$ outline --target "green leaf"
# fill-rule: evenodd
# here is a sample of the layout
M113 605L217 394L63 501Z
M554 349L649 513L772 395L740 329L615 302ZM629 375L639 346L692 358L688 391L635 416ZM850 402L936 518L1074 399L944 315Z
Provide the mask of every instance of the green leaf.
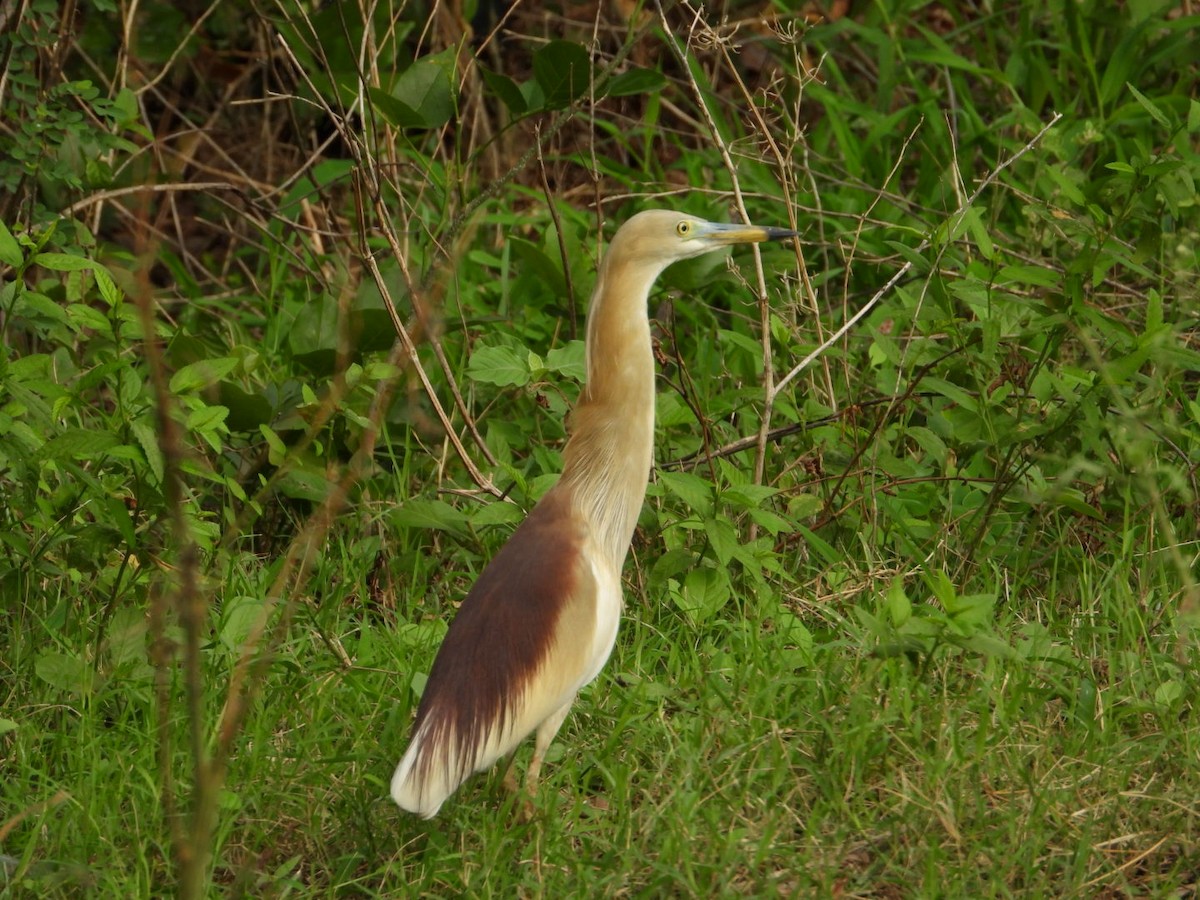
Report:
M1177 705L1184 696L1184 689L1182 684L1174 679L1168 679L1160 684L1156 689L1154 695L1154 704L1163 709L1169 709Z
M285 443L271 427L264 423L259 425L259 431L266 441L268 446L268 461L273 466L281 466L289 453Z
M146 636L148 629L148 621L144 610L128 607L123 607L116 610L109 626L105 646L112 665L132 664L137 665L147 664L147 653Z
M218 405L208 405L189 413L186 426L190 430L200 432L213 430L223 425L229 413L229 408Z
M521 521L526 516L524 511L517 503L499 501L482 504L470 514L470 521L473 526L482 527L513 524Z
M538 246L515 235L510 235L508 239L508 247L519 261L524 274L540 279L549 291L556 294L566 294L566 284L560 262L550 257Z
M287 470L277 483L277 490L285 496L317 503L324 502L331 488L331 484L329 478L324 471L313 468Z
M262 598L250 596L237 596L226 603L223 610L220 640L231 651L239 651L256 628L263 615L264 603Z
M649 578L649 584L652 590L659 590L671 580L691 569L696 565L696 555L690 549L680 548L675 548L665 551L655 562L651 570Z
M101 311L82 303L71 303L67 309L68 319L76 330L88 329L112 337L112 328L109 320Z
M19 244L5 224L0 220L0 262L15 268L20 268L23 261L23 255Z
M905 591L902 578L897 577L892 580L885 599L885 608L894 627L900 628L912 617L912 604Z
M636 67L612 77L606 84L604 93L611 97L629 96L642 94L655 93L663 89L668 83L666 78L658 70Z
M793 523L786 518L768 509L751 507L747 509L746 513L752 521L773 535L793 531Z
M525 98L517 84L511 79L506 76L492 71L480 65L479 70L486 86L504 103L511 113L518 116L524 114L528 108Z
M53 271L68 272L82 271L99 268L101 264L82 256L52 252L40 252L35 255L32 262L37 265Z
M392 510L390 518L393 522L404 527L424 530L433 529L459 534L465 534L466 517L462 512L444 501L433 499L410 499Z
M708 620L727 603L732 593L726 572L703 567L694 569L685 576L682 592L675 599L680 609L687 614L692 621L698 623Z
M92 459L103 456L106 452L120 443L118 436L108 431L98 431L81 428L70 428L50 439L41 449L41 455L51 459Z
M928 376L921 381L921 386L928 388L966 409L973 412L978 412L978 400L963 389L957 386L938 378Z
M713 489L711 483L691 473L661 471L655 476L669 491L682 500L689 510L703 517L711 516L713 505Z
M781 610L775 617L776 630L783 641L792 647L785 648L786 660L795 667L806 667L812 664L814 641L812 633L795 614L787 610Z
M1029 265L1012 265L1002 267L996 275L996 283L1002 285L1019 284L1051 288L1056 288L1060 285L1062 277L1060 273L1053 269L1048 267Z
M957 594L955 586L946 573L940 569L923 571L923 577L929 589L945 610L949 613L953 613L957 607Z
M727 519L710 518L705 521L705 530L717 560L723 567L728 565L739 545L737 531Z
M22 315L29 317L39 317L58 323L67 323L69 318L67 311L62 305L52 300L45 295L34 291L23 290L16 298L16 310Z
M585 345L583 341L575 340L562 347L553 349L548 352L545 359L545 365L548 370L559 373L580 382L584 381L586 377L586 360Z
M56 689L76 694L89 694L93 691L95 671L93 667L78 657L61 653L51 652L38 655L33 669L39 678Z
M755 484L748 482L723 489L720 494L721 499L739 508L748 510L761 507L767 500L777 494L778 490L772 486Z
M203 360L183 366L170 380L169 387L172 393L183 394L196 391L214 384L234 370L241 361L235 357L222 357Z
M822 559L828 566L838 566L842 561L842 554L831 545L816 535L813 531L798 523L794 523L794 528L805 540L806 545Z
M548 110L564 107L588 91L590 80L590 61L587 50L580 44L564 40L553 40L536 52L533 58L533 69L535 78L545 97L544 105Z
M0 718L0 736L1 736L15 730L19 727L18 723L8 718Z
M977 594L956 597L953 603L953 608L946 606L954 623L968 631L972 631L986 624L991 620L995 603L995 594Z
M102 298L110 308L117 306L123 298L123 294L116 285L107 269L99 267L92 271Z
M441 127L453 117L455 110L453 74L455 48L449 49L415 62L396 79L388 93L374 88L369 93L373 104L392 124L402 127L435 128Z
M506 346L478 347L471 355L467 368L469 377L474 381L492 384L502 387L526 385L530 380L531 374L528 362L528 350L523 354Z
M1167 129L1171 129L1171 124L1167 115L1155 104L1130 83L1126 82L1126 86L1133 95L1135 99L1151 116L1158 124Z

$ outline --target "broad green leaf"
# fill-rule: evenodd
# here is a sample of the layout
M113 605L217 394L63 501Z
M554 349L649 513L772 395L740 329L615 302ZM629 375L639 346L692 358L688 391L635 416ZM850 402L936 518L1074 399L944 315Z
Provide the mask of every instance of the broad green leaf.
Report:
M590 81L590 61L587 50L580 44L564 40L553 40L537 51L533 58L534 76L544 95L545 108L552 109L564 107L587 92Z
M110 308L115 307L123 298L123 294L113 281L112 277L106 269L99 267L92 271L102 298Z
M665 551L655 562L650 572L649 583L652 589L658 590L670 580L693 568L696 563L696 554L689 549L681 548L676 548Z
M1062 277L1058 271L1048 267L1028 265L1012 265L1002 267L996 275L996 283L1000 285L1019 284L1041 287L1056 288L1060 285Z
M958 601L956 588L946 573L940 569L934 569L924 571L923 576L928 588L946 611L951 614L957 609Z
M206 359L184 366L170 379L169 388L172 393L183 394L193 392L211 386L234 370L241 361L235 357L219 357L221 358Z
M575 340L562 347L553 349L548 352L545 359L545 367L551 371L557 372L578 381L583 382L586 377L586 362L585 345L583 341Z
M502 387L523 386L529 382L532 374L528 364L528 350L523 354L508 347L502 346L485 347L478 347L471 355L467 369L469 377L474 381L492 384Z
M59 303L54 301L44 294L33 291L23 290L17 295L16 308L21 315L32 317L38 316L58 323L67 323L69 317L66 309Z
M206 405L188 414L186 426L191 431L208 431L223 425L229 413L229 408L219 405Z
M109 319L99 310L82 303L72 303L67 308L67 316L72 326L78 331L86 329L111 337L113 333Z
M16 269L20 267L23 261L23 255L19 244L4 222L0 221L0 262Z
M319 503L325 500L332 486L328 477L324 471L308 468L287 470L277 484L277 490L285 496Z
M661 471L657 473L657 479L672 493L683 501L689 510L703 517L711 516L713 505L713 489L710 482L690 473Z
M705 531L718 562L723 566L727 566L734 555L739 543L737 532L733 525L726 519L711 518L705 520Z
M728 601L732 593L727 573L707 567L700 567L692 570L685 577L682 590L676 601L681 610L686 613L693 622L703 622L715 615Z
M660 92L668 83L666 78L658 70L636 67L610 78L605 87L605 95L613 97L617 97Z
M146 634L148 629L148 623L144 610L131 607L121 607L115 611L107 632L105 644L111 663L115 665L147 662Z
M811 665L814 639L812 634L798 616L788 610L781 610L775 617L776 629L781 639L793 647L785 648L788 660L794 667L803 667Z
M957 386L938 378L928 376L921 380L921 386L930 389L964 408L973 412L978 412L978 402L976 398L963 389Z
M1003 659L1015 659L1017 654L1013 647L997 636L985 633L972 635L963 642L962 646L982 656Z
M273 466L279 466L283 464L288 454L287 446L277 433L265 423L259 425L259 431L266 441L268 446L268 461Z
M538 246L515 235L509 235L508 246L519 262L523 274L539 278L551 293L562 295L566 293L566 284L560 263L557 258L551 258Z
M158 441L156 429L151 423L151 418L147 415L131 424L130 429L137 441L154 476L154 483L161 486L164 476L164 459Z
M106 452L120 443L119 437L111 432L76 428L70 428L52 438L44 444L40 451L45 457L53 459L92 459L105 455Z
M749 482L723 489L720 494L721 499L741 509L752 509L760 507L764 502L778 493L777 489L768 485L754 484Z
M231 651L239 651L258 626L264 612L264 602L262 598L250 596L237 596L226 603L223 610L220 640Z
M53 652L48 652L36 657L34 671L39 678L56 689L71 693L89 695L94 688L95 672L93 666L76 656Z
M455 111L454 82L457 50L452 46L440 52L427 56L415 63L398 78L392 89L393 95L415 109L422 117L427 128L437 128L451 119Z
M520 88L513 80L501 74L494 72L480 65L478 68L485 84L504 104L511 113L518 116L524 114L528 108L525 98Z
M417 498L404 501L400 506L393 509L390 515L391 520L397 524L408 528L423 529L435 529L460 534L465 532L466 516L456 508L441 500Z
M44 268L54 271L66 272L81 271L99 268L101 264L82 256L53 252L40 252L35 255L32 262Z
M912 604L905 591L902 579L898 577L892 580L885 598L885 607L893 626L899 628L906 624L912 615Z
M991 620L995 603L995 594L977 594L956 597L953 604L954 609L946 608L955 624L964 627L967 631L972 631L986 624Z
M469 518L472 525L482 527L513 524L521 521L525 516L525 512L517 503L502 501L483 503L471 512Z
M751 507L747 509L746 513L752 521L773 535L793 531L793 523L786 518L768 509Z
M1160 684L1155 690L1154 699L1155 705L1164 709L1169 709L1175 706L1183 697L1185 692L1182 684L1174 679L1168 679Z

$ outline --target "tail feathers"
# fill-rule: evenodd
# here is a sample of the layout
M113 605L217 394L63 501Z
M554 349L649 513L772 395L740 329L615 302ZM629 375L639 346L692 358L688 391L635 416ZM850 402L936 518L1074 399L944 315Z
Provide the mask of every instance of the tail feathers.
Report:
M391 782L391 796L402 809L426 819L434 817L446 799L454 792L464 779L451 777L449 767L424 760L418 765L422 752L430 749L422 739L422 735L418 733L414 737L396 769Z

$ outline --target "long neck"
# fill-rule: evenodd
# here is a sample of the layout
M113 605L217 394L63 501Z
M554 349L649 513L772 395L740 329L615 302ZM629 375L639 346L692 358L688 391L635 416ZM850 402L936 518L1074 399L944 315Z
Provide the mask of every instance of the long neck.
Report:
M611 561L619 569L625 559L645 494L652 462L655 394L655 374L647 309L649 289L661 269L627 265L613 272L607 264L613 249L601 266L588 315L586 342L587 383L571 416L571 436L565 449L564 470L559 484L570 491L575 503L594 525Z

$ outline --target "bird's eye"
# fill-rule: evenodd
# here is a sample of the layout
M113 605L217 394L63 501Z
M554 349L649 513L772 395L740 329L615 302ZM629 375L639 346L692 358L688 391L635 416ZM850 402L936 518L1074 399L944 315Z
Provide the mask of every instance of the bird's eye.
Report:
M692 222L685 220L681 220L676 227L677 234L681 237L685 237L689 236L692 230Z

